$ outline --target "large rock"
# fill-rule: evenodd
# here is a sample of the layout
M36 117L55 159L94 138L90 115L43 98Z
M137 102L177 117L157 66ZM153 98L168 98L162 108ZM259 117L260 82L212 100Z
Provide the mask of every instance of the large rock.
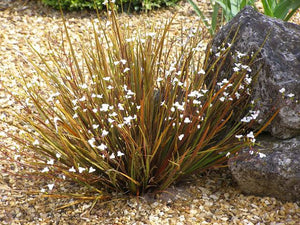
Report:
M233 56L229 57L226 62L227 66L233 70L236 61L235 57L241 53L249 55L256 52L263 46L254 63L251 67L252 71L251 77L261 68L257 78L257 82L253 82L253 94L252 98L257 101L258 109L261 111L257 121L263 121L266 117L270 115L270 109L274 107L281 108L279 114L267 129L274 136L283 139L291 138L300 135L300 106L299 102L300 90L300 26L280 20L268 17L255 11L252 7L247 6L234 18L217 33L210 46L212 51L210 62L214 61L218 54L219 49L222 49L222 44L227 37L227 43L230 43L238 29L236 40L232 45ZM226 74L221 72L219 79L228 78ZM267 38L264 45L265 38Z
M271 137L261 137L262 141L260 143L263 147L255 147L255 151L259 151L259 153L250 154L249 149L236 157L231 158L229 161L229 166L232 174L243 192L247 194L252 194L264 196L272 196L287 201L300 201L300 137L287 140L282 140Z
M229 167L233 176L244 193L268 196L273 196L283 200L294 201L300 200L300 106L299 102L300 92L300 26L272 18L266 16L255 11L252 7L248 6L243 9L239 14L219 31L208 47L209 56L208 61L208 67L215 61L223 47L231 43L236 34L236 39L231 45L231 53L224 63L223 69L219 74L218 80L229 79L230 74L236 69L238 60L242 61L245 60L246 56L250 56L259 51L248 73L250 78L257 79L252 84L252 93L251 98L257 102L256 110L261 110L257 121L263 121L270 115L270 111L275 108L280 108L279 113L267 129L272 135L260 137L260 146L254 146L253 150L261 153L255 154L249 154L249 148L229 160ZM209 75L213 76L214 71Z

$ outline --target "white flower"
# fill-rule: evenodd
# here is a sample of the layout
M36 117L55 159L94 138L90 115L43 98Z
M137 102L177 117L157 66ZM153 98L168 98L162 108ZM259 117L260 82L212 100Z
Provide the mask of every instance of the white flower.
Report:
M101 111L105 111L105 112L109 110L109 104L102 104L100 110Z
M178 139L181 141L183 139L184 135L185 134L182 134L178 136Z
M42 173L49 172L49 168L47 167L46 167L41 171Z
M248 136L246 137L253 139L255 138L253 132L252 131L246 135Z
M109 158L112 159L116 158L115 157L115 154L113 153L112 153Z
M128 90L127 93L127 95L135 95L135 93L130 90Z
M105 144L101 143L102 144L96 147L100 150L104 150L108 148L107 147Z
M116 112L112 112L114 113L109 114L109 116L114 117L118 115Z
M177 109L183 111L184 109L184 107L185 103L183 102L181 106L179 103L180 102L176 102L173 104L176 108L177 106Z
M122 123L117 125L120 129L121 128L125 125Z
M178 84L178 86L182 86L183 84L183 83L179 81Z
M279 91L280 93L284 93L285 92L285 88L281 88Z
M234 67L233 70L234 72L238 72L240 69L238 67Z
M93 129L97 129L99 126L99 124L93 124L92 127Z
M243 136L244 135L235 135L236 138L241 139Z
M256 119L258 116L260 112L259 110L255 111L250 111L253 113L251 115L252 119Z
M245 117L241 119L241 122L243 122L247 123L251 121L252 117L248 116L249 117Z
M222 102L224 102L225 98L225 96L224 98L223 96L218 99Z
M92 110L94 113L97 113L98 110L95 108Z
M205 72L202 68L198 73L199 75L202 74L203 74L204 76Z
M84 95L83 97L78 100L80 101L85 101L86 99Z
M108 81L112 78L109 77L104 77L103 80Z
M187 116L184 120L184 123L191 123L192 122Z
M33 143L33 145L39 145L39 141L36 139Z
M81 87L83 89L87 89L89 87L85 84L82 84Z
M47 191L43 188L40 190L42 194L43 193Z
M47 185L49 190L51 191L53 189L54 185L55 184L49 184Z
M123 112L124 108L121 103L118 103L118 107L121 112L122 110Z
M107 89L111 90L112 89L114 88L110 85L106 87L108 88Z
M88 140L88 144L89 143L91 147L96 147L95 144L95 138L90 138L92 139Z
M48 166L49 165L53 165L54 163L54 159L51 159L47 161Z
M159 78L161 77L157 78L157 82L163 81L163 78Z
M190 97L194 97L199 98L203 96L203 94L202 94L198 91L193 91L187 96Z
M293 93L289 93L287 96L290 98L294 97L295 95Z
M56 153L56 157L59 159L61 156L61 154L60 153Z
M136 117L137 116L131 117L133 116L127 116L129 117L124 117L124 123L128 125L130 124L131 120L135 119Z
M224 84L230 83L229 82L225 77L222 81L223 85Z
M78 167L79 173L81 173L86 170L86 168L80 167Z
M76 118L78 118L78 114L76 112L73 116L74 120Z
M88 172L91 173L95 172L96 170L92 167L90 167Z
M239 58L243 57L247 55L246 53L242 53L238 51L236 51L237 55L238 59Z
M14 158L15 160L19 160L17 159L21 157L20 155L15 155Z
M127 69L126 67L123 71L123 73L129 72L128 71L131 69L127 67Z
M76 172L75 168L74 167L73 165L69 170L69 172Z
M246 76L245 81L248 85L249 84L252 82L252 78L251 77L247 78Z
M146 33L146 37L147 36L154 38L156 35L156 33L155 32L148 32L150 33Z
M116 120L109 118L108 118L108 122L111 123L112 123Z
M226 157L229 157L230 156L230 152L227 152Z
M193 102L193 104L197 105L201 105L201 101L200 101L196 99L194 99Z
M117 154L118 157L120 157L124 155L126 155L120 151L118 151Z
M57 121L61 120L60 119L59 117L54 117L54 123L56 131L57 133L58 131Z
M104 137L108 135L110 133L108 131L104 130L102 131L102 135L100 136Z
M120 60L120 61L123 65L126 64L127 60L123 59Z
M263 153L258 153L259 157L262 158L266 157L267 156Z

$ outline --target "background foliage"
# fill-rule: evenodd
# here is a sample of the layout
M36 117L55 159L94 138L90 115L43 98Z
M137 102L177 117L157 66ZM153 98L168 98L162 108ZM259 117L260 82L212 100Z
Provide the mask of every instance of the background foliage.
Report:
M96 5L97 10L98 9L103 9L106 5L108 0L55 0L42 0L43 3L60 10L60 6L63 10L81 10L86 8L89 9L94 9ZM113 3L120 9L126 11L131 11L150 10L154 8L157 8L165 6L169 6L173 5L179 1L180 0L117 0Z

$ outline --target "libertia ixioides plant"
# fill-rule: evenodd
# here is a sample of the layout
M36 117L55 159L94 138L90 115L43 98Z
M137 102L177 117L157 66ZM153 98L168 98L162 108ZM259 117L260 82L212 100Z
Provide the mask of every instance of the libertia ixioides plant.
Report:
M130 193L136 195L151 191L161 191L194 172L224 166L229 156L254 143L255 135L249 131L249 126L256 118L257 112L242 113L249 109L250 90L249 67L243 64L238 70L227 72L232 74L230 79L217 82L217 78L230 51L230 44L225 44L215 62L207 68L202 69L199 47L201 43L201 34L199 29L194 28L184 41L178 40L170 35L171 20L158 29L153 28L147 33L133 36L130 29L120 25L114 11L108 13L109 21L106 25L94 24L94 39L82 46L82 56L78 57L68 32L66 22L64 21L66 39L61 48L49 48L48 60L35 49L36 55L40 57L43 67L28 58L35 71L32 75L22 74L22 79L15 77L23 86L23 95L7 90L13 97L15 102L20 105L20 111L15 111L15 122L9 124L17 128L18 132L6 133L23 147L17 151L24 162L36 169L37 174L49 180L49 184L41 189L49 196L53 193L61 193L58 187L60 181L68 178L98 193L103 197L112 192ZM206 74L214 74L213 81L206 85ZM27 76L34 76L39 78L30 81ZM237 109L241 112L238 116L234 114Z

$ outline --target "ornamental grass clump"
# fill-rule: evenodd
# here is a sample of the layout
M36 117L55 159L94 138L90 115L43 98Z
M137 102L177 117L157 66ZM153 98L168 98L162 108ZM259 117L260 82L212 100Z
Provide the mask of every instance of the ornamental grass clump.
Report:
M227 56L232 53L229 43L225 43L216 61L208 68L201 66L201 29L193 28L184 40L171 36L170 32L171 20L163 25L153 27L146 33L137 32L135 37L127 26L120 27L114 12L108 12L109 22L104 26L100 23L94 26L94 37L90 42L83 45L81 55L75 51L65 21L66 39L61 48L50 48L47 56L43 56L35 50L43 65L30 61L35 71L31 74L23 74L21 79L14 77L22 82L23 94L10 91L15 103L21 106L15 113L15 121L9 125L17 127L18 132L6 134L20 144L21 148L16 151L25 162L33 166L38 174L48 180L48 184L41 188L43 193L60 192L58 188L61 180L70 179L99 193L121 192L138 195L151 191L160 191L196 171L203 171L211 168L222 167L230 155L255 142L255 134L249 130L249 125L255 120L257 113L248 103L251 92L249 78L249 65L240 65L239 70L227 71L232 74L230 79L217 82L217 77ZM206 85L206 74L213 71L216 76ZM247 55L246 61L252 62ZM30 81L29 77L37 77ZM246 109L252 111L244 113Z

